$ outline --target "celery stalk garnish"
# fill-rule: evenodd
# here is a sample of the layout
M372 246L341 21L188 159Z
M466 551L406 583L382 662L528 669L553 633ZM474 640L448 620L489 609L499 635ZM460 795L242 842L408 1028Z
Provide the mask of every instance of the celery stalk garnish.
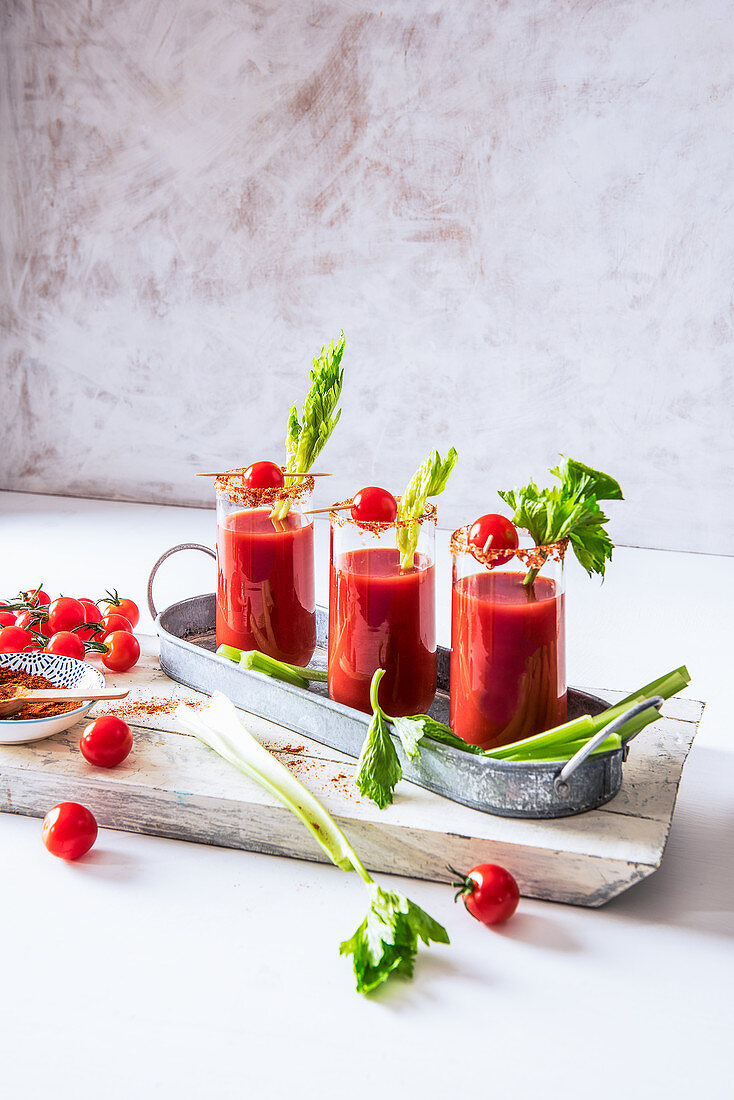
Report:
M233 704L221 693L215 692L208 707L198 714L187 712L179 716L180 726L268 791L300 819L332 862L342 870L357 872L367 888L370 904L368 915L351 938L340 943L340 954L352 955L357 991L369 993L395 973L412 976L419 940L449 944L449 936L442 926L400 892L383 889L372 879L341 829L314 796L252 736L243 724Z
M295 403L291 408L287 428L286 447L287 469L303 473L308 472L333 432L340 417L341 409L334 414L340 397L343 381L343 369L339 368L346 347L343 333L337 342L331 341L327 347L323 346L319 356L314 358L310 376L311 384L302 409L300 424ZM290 510L290 500L284 499L275 504L271 512L272 520L283 520ZM285 486L293 485L293 479L286 474Z
M307 687L309 681L320 682L326 682L328 678L327 670L309 668L282 662L258 650L242 651L232 646L221 644L217 650L217 655L239 664L246 669L258 672L299 687Z
M568 537L577 559L590 576L595 573L604 576L606 561L612 558L613 544L604 526L609 520L598 504L598 500L623 500L620 485L610 476L572 459L567 459L563 464L551 469L550 473L560 479L561 485L550 488L539 488L532 480L524 487L499 492L499 496L513 509L512 521L516 526L527 530L538 546L548 546ZM541 567L529 569L523 581L530 588Z
M389 717L379 705L376 693L385 670L377 670L371 684L370 699L373 715L361 752L356 782L362 795L370 798L382 809L393 801L393 791L403 774L396 746L390 732L391 725L408 759L415 760L421 756L421 743L437 742L464 752L490 759L518 762L566 762L590 740L633 705L653 696L661 696L666 699L676 694L690 682L689 671L683 666L645 686L595 717L586 714L554 728L513 743L485 750L463 741L449 727L429 716ZM651 706L613 733L595 750L594 755L618 749L627 740L660 717L658 710Z
M402 571L413 567L414 561L414 554L418 544L420 526L418 521L423 515L428 498L439 495L444 489L458 458L456 450L452 446L444 462L436 449L432 450L426 459L414 474L399 502L397 516L397 543L400 554L400 567Z

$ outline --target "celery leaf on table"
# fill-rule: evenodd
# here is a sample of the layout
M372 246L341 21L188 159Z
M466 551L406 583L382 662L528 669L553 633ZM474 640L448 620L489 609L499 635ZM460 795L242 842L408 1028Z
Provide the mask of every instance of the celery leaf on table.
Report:
M420 527L418 522L423 515L428 498L439 495L444 489L458 458L456 450L451 446L445 461L441 459L437 450L433 449L412 477L398 505L397 520L397 542L401 557L400 568L407 569L412 567L418 542Z
M352 955L357 991L367 994L395 973L412 976L419 940L449 944L449 938L445 929L405 896L395 891L384 890L375 883L338 825L313 795L246 729L234 705L221 693L215 692L208 707L196 715L188 709L178 715L179 724L203 743L268 791L299 818L334 864L342 870L356 872L367 888L370 904L368 915L351 938L341 943L340 954Z
M412 977L419 939L427 945L431 942L449 944L449 938L445 929L422 909L398 892L385 890L373 882L368 888L370 899L370 909L367 916L352 937L341 944L340 953L352 955L358 990L365 993L373 990L394 972Z

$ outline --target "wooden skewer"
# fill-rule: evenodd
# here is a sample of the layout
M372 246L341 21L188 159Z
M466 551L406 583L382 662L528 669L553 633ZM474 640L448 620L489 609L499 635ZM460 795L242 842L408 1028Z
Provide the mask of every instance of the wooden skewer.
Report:
M283 477L317 477L332 476L332 473L318 472L296 472L286 471ZM241 470L230 470L219 472L206 472L198 473L194 476L213 477L221 477L241 473Z
M322 508L301 513L303 515L314 515L326 513L333 511L351 509L352 505L351 503L349 504L339 505L326 508Z

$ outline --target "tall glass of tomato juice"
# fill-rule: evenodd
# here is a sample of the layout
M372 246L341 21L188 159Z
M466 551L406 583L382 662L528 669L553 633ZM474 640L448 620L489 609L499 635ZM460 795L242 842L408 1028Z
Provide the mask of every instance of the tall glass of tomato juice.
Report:
M254 489L244 486L240 472L217 478L217 559L218 577L216 619L216 644L228 644L244 650L258 650L282 661L305 666L313 655L316 642L313 530L313 518L305 514L310 508L314 479L309 477L278 489ZM273 505L288 500L289 509L284 519L270 519Z
M391 523L356 522L348 512L332 510L329 614L328 683L330 698L370 714L369 690L374 673L379 667L387 671L379 685L379 703L391 717L425 713L436 693L435 578L435 546L436 506L429 504L419 522L419 539L411 567L401 570L397 539L398 520Z
M509 561L503 550L481 552L468 546L468 526L455 531L450 542L453 560L450 720L452 730L466 741L486 749L511 743L563 723L566 719L565 612L564 557L567 540L547 547L528 546L518 549Z

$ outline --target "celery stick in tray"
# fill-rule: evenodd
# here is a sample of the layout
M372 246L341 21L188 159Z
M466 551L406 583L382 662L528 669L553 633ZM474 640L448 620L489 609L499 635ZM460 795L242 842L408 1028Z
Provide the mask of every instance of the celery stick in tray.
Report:
M400 892L384 889L372 879L344 834L317 799L248 732L234 706L223 694L215 691L209 705L199 714L188 713L178 716L181 726L230 763L267 790L300 819L333 863L342 870L357 872L367 889L369 900L369 912L352 937L341 944L340 953L352 956L357 990L365 994L373 990L395 973L411 977L419 941L449 944L449 936L442 926Z
M291 408L287 428L286 450L287 469L303 473L308 472L333 432L340 417L342 410L335 411L341 394L343 379L343 369L340 365L346 347L343 333L337 342L331 341L328 347L323 347L319 356L314 358L311 374L311 385L303 406L300 423L295 403ZM286 499L277 503L271 513L273 519L285 519L291 503ZM286 473L286 486L294 483Z

